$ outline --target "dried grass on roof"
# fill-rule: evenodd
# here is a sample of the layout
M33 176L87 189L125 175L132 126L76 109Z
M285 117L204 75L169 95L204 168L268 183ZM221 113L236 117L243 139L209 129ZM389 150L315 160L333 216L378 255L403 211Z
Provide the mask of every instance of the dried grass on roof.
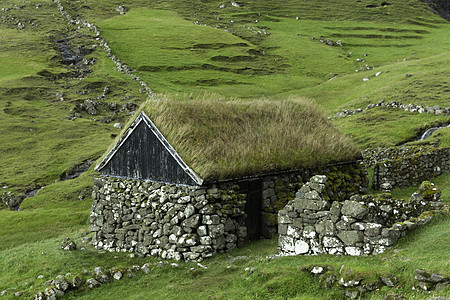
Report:
M355 158L359 152L350 139L340 133L331 123L310 101L301 99L279 100L262 99L246 100L224 100L216 96L207 94L199 98L177 100L164 98L148 101L142 108L188 165L205 180L220 179L320 165L335 161L347 161Z

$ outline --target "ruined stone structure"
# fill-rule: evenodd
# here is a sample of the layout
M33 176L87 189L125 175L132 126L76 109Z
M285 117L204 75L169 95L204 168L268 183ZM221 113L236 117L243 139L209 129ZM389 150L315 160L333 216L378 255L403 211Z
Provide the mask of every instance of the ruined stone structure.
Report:
M374 148L363 151L363 157L367 166L374 167L373 188L377 190L389 190L395 187L405 187L419 184L423 181L450 171L450 148L438 148L431 146L408 146L406 147Z
M403 236L410 230L426 223L430 220L434 212L445 207L440 197L440 190L429 182L423 182L418 191L412 195L409 201L392 199L389 194L381 195L355 195L344 201L333 201L327 195L328 182L326 176L315 176L297 192L295 199L289 202L287 206L279 212L279 253L284 255L315 254L327 253L337 255L351 255L355 256L377 254L381 253L395 244L399 238Z

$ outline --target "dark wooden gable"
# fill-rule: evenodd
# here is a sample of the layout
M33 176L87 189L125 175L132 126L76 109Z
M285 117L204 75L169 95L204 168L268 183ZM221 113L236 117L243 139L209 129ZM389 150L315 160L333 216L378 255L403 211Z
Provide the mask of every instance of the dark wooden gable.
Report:
M100 164L96 168L101 174L139 179L146 179L156 181L179 184L194 185L201 185L202 181L184 162L159 131L147 116L142 112L130 126L119 141Z

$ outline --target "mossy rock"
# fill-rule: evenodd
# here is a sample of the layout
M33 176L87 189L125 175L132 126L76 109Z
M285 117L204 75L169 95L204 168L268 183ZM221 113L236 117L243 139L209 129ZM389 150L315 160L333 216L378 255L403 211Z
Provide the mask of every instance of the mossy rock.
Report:
M272 227L277 226L278 222L278 219L277 214L272 213L268 213L264 212L261 214L263 215L264 223L268 224L267 225Z
M423 194L424 195L424 199L430 201L436 201L440 199L441 195L441 190L432 183L429 181L424 181L420 186L418 192Z

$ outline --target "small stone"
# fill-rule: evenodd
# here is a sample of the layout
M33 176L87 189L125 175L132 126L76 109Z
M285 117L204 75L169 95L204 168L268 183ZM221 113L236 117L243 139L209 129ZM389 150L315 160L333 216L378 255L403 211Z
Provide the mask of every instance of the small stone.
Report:
M42 300L46 299L46 297L43 292L39 292L33 296L33 300Z
M345 290L344 294L347 298L352 299L357 299L359 296L359 292L354 290Z
M423 289L425 291L430 291L432 289L433 285L431 283L427 282L419 282L419 287Z
M386 183L382 183L380 186L380 189L384 191L391 191L393 187L392 186L389 182L385 182Z
M79 276L75 276L72 278L71 285L73 288L77 288L81 286L82 284L82 280Z
M54 281L54 285L56 288L57 289L64 292L68 289L70 285L69 283L64 276L60 275L59 276L58 275Z
M94 268L93 272L93 276L99 276L104 274L104 270L100 267L95 267L97 268Z
M116 280L120 280L123 276L122 272L120 271L118 271L114 273L113 278Z
M353 256L361 256L363 254L363 250L359 247L355 247L349 246L351 247L345 247L345 250L348 255Z
M344 244L350 246L354 245L358 242L360 242L364 239L363 234L361 231L341 231L341 232L337 234L337 235L342 242L344 242Z
M123 127L121 123L116 123L112 126L115 128L122 129Z
M295 243L294 248L295 254L303 254L308 253L309 249L309 244L304 241L300 240L297 240Z
M61 243L61 244L60 248L67 251L73 251L77 249L76 243L73 241L68 237Z
M395 283L394 285L395 280L393 281L390 277L380 276L381 281L387 286L390 287L394 287Z
M430 276L425 270L421 269L416 269L414 273L415 275L415 279L419 281L426 281L428 280Z
M341 211L342 215L353 217L359 219L360 219L367 215L368 211L368 209L364 206L358 202L354 201L346 200L343 205Z
M439 274L435 273L433 273L430 278L430 281L437 283L444 281L445 281L445 277Z
M88 278L86 282L86 286L91 289L98 287L102 284L93 278Z
M151 270L150 265L148 263L144 264L141 268L141 271L145 273L143 274L148 274Z

